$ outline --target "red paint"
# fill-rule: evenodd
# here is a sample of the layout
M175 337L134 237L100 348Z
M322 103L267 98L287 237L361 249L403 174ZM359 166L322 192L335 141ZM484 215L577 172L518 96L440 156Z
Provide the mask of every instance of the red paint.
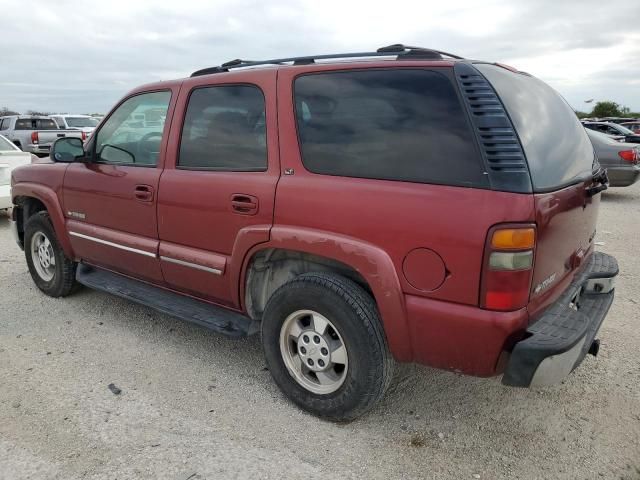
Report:
M588 181L555 192L534 195L535 200L537 233L536 251L531 293L528 308L533 318L560 296L561 292L567 287L580 265L574 263L575 255L581 255L585 260L593 250L593 240L595 235L600 196L588 197L585 190L592 182ZM536 293L535 288L555 273L555 278L548 287Z
M509 312L496 312L484 310L474 307L407 295L406 300L411 342L414 354L414 361L435 367L478 376L490 376L501 373L497 367L501 352L510 347L517 340L528 324L528 313L526 309Z
M13 195L39 198L48 208L58 239L69 257L81 259L184 294L244 311L246 271L253 255L265 248L281 248L323 256L351 266L366 280L378 306L390 349L395 358L483 376L499 373L498 358L521 336L530 318L558 297L569 281L577 258L589 255L599 199L585 198L583 184L547 194L527 195L458 187L326 176L307 172L301 160L294 115L292 86L295 76L309 72L391 66L389 61L376 61L251 69L142 86L129 94L170 89L172 94L156 169L82 163L67 164L39 163L15 169ZM264 172L223 172L182 170L175 167L188 96L193 88L224 84L254 84L263 91L266 102L268 169ZM514 223L535 223L538 237L531 290L555 272L558 276L548 289L532 294L528 306L507 313L480 309L482 270L488 232L497 224ZM156 254L149 258L68 235L69 230ZM452 61L415 61L394 62L393 68L410 67L451 68ZM162 256L219 270L219 274L159 259ZM237 207L237 202L248 199L252 205L247 211ZM82 220L63 212L82 212L87 216Z

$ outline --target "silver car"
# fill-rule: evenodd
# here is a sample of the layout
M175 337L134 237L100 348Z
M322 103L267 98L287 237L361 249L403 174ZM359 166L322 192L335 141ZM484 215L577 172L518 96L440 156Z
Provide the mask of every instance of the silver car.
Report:
M640 177L640 145L631 143L622 143L611 138L608 135L588 129L586 129L594 148L599 161L602 167L606 168L611 187L622 187L634 184Z

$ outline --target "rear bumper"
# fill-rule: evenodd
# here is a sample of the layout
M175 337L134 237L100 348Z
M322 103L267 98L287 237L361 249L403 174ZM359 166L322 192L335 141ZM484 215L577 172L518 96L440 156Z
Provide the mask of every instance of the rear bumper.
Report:
M502 381L506 385L523 387L551 385L561 381L580 364L590 349L614 298L614 280L618 273L618 266L615 258L600 252L594 252L582 270L559 299L553 304L533 323L527 329L527 338L516 343L510 356Z
M30 152L34 154L43 155L49 155L50 151L51 144L30 144L26 146L26 151Z
M611 187L624 187L629 186L637 182L640 178L640 166L624 166L620 167L611 167L607 168L607 174Z

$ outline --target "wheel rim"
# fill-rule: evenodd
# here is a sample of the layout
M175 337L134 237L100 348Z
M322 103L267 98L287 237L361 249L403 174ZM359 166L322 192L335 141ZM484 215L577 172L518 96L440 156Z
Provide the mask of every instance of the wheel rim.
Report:
M282 358L289 372L299 385L316 394L328 394L337 390L344 383L348 369L348 356L346 346L338 330L326 317L312 310L300 310L293 313L286 318L281 328L280 339L280 347Z
M55 257L52 244L49 239L44 233L39 231L34 234L31 240L31 254L34 267L41 279L45 281L51 281L55 274Z

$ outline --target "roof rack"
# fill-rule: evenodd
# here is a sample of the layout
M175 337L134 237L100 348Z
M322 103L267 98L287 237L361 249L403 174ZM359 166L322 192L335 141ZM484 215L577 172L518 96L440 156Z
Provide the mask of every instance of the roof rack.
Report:
M313 64L317 60L372 57L382 57L395 56L399 59L404 59L411 60L418 59L441 60L445 56L456 59L464 59L462 57L438 50L411 46L407 46L400 44L395 44L380 48L373 52L359 52L353 53L331 54L285 58L260 61L255 61L236 59L226 62L219 66L205 68L192 73L191 77L227 72L231 69L257 66L262 65L282 65L286 64L301 65Z

